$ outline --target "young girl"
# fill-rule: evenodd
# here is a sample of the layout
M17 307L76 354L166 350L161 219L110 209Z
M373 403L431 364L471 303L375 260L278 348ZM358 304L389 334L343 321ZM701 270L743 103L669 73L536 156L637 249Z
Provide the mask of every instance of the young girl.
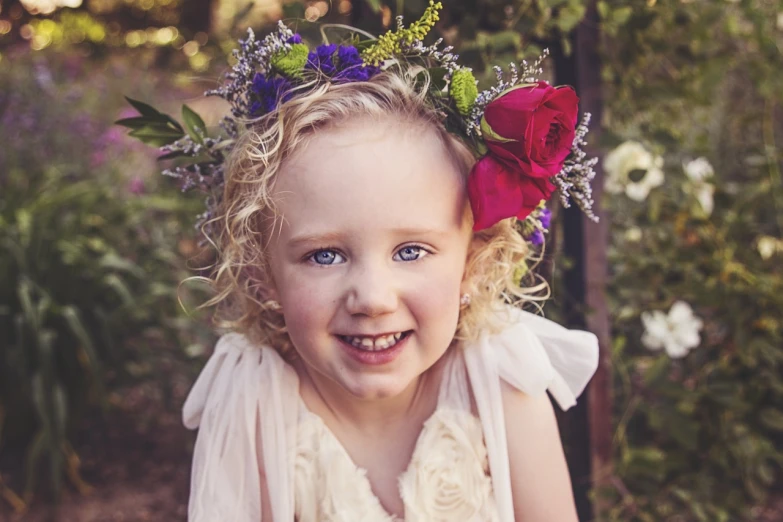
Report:
M184 405L185 426L199 430L193 462L189 517L190 521L275 522L495 521L562 522L577 520L566 463L548 391L564 410L573 405L597 367L598 345L592 333L570 330L513 306L532 300L537 289L520 287L520 274L549 222L541 203L559 186L589 208L590 165L579 148L585 131L576 125L576 98L571 91L516 77L478 96L470 70L458 67L452 53L421 45L421 30L434 22L437 5L432 5L423 18L409 29L399 28L362 52L352 46L323 45L310 52L285 26L262 42L244 41L230 84L219 92L233 104L235 117L247 116L246 130L236 135L220 175L225 187L206 219L220 257L213 281L227 329ZM447 69L446 86L441 87L425 66L434 61ZM201 138L204 148L218 150L220 142Z

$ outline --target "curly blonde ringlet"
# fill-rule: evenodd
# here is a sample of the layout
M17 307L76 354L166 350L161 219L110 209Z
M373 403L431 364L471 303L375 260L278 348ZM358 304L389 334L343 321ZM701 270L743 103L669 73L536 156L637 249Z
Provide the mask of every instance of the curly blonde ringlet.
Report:
M293 352L280 305L271 298L272 283L269 268L268 246L280 222L273 196L274 183L285 161L300 150L316 131L322 131L350 118L359 116L380 119L397 118L404 123L434 130L465 182L476 159L463 140L447 132L441 115L427 102L429 79L425 69L399 66L376 75L369 81L338 84L315 82L299 87L301 91L280 105L277 110L251 122L234 147L227 161L223 198L210 224L215 233L210 240L217 251L218 259L208 279L216 294L200 307L216 306L214 321L219 328L243 333L253 341L274 347L284 356L292 356ZM545 283L522 289L515 279L515 269L530 256L527 245L515 228L514 220L508 219L475 234L466 263L465 284L471 295L471 305L462 309L455 338L462 340L476 339L483 329L498 330L503 324L495 310L501 301L516 303L544 299L538 295L546 287Z

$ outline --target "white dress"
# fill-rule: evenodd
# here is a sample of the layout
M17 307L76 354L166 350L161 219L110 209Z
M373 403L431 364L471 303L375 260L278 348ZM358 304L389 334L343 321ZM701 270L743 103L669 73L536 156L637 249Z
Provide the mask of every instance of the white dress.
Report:
M273 522L399 522L386 511L373 493L364 470L358 468L320 418L306 408L300 396L297 373L272 348L253 346L240 334L227 334L219 340L215 351L190 392L182 414L187 428L200 428L194 452L188 517L191 522L262 522L259 461L262 456ZM508 306L512 321L505 330L449 351L436 410L423 426L409 466L397 480L407 522L463 521L468 522L505 522L514 520L500 378L533 397L548 391L563 409L572 407L598 366L598 339L589 332L567 329L547 319ZM471 391L479 417L470 412Z

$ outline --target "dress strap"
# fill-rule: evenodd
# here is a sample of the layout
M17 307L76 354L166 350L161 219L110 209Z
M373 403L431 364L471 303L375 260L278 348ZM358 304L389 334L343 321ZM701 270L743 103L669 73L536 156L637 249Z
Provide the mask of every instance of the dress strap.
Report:
M259 447L261 447L273 522L291 522L294 516L293 477L288 463L295 448L289 442L296 429L297 415L298 380L296 374L272 348L253 346L243 335L232 333L220 338L214 352L191 390L183 408L183 421L186 427L199 430L194 451L188 517L189 522L211 522L217 520L229 520L239 522L259 522L262 518Z
M514 520L506 433L500 383L501 378L516 388L532 396L538 396L548 390L564 411L574 405L597 368L599 347L597 337L589 332L567 329L550 320L507 306L498 313L508 314L508 326L498 334L484 335L474 342L464 345L465 359L472 390L483 428L500 520Z
M438 408L445 407L470 412L471 410L471 400L467 374L463 355L459 352L457 347L451 347L446 355L447 359L443 370L442 381L440 385L438 401Z

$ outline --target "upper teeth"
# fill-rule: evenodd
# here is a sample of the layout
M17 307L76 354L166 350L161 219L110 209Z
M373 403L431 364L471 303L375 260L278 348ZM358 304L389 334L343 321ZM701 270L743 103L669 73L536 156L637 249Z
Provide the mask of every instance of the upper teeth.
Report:
M385 336L375 337L360 337L344 336L344 339L353 346L364 350L373 351L387 349L395 345L400 339L403 333L401 332Z

